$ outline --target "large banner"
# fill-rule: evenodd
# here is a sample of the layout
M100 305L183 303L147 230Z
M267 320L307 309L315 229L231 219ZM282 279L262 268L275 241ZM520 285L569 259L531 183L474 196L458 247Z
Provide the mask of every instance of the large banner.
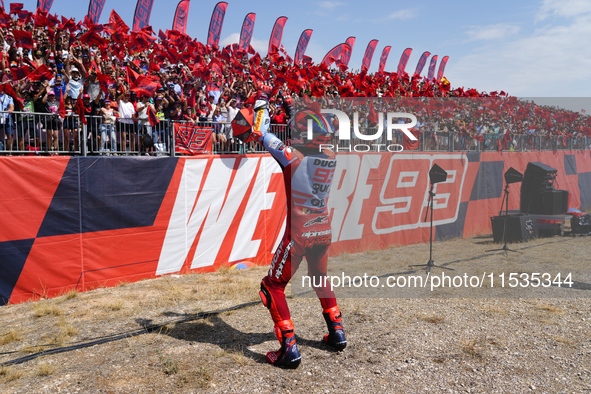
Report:
M403 75L411 53L412 53L412 48L408 48L403 51L398 65L397 72L398 78L402 78Z
M378 71L380 73L384 71L387 60L388 57L391 49L391 46L386 46L383 50L380 60Z
M418 62L414 73L413 76L419 76L421 73L426 63L427 59L430 55L430 52L426 51L421 55L421 56Z
M435 75L435 71L437 62L438 55L434 55L431 60L428 72L428 78L427 76L428 81L432 81Z
M334 47L326 54L321 63L321 65L328 67L334 62L340 59L340 58L344 52L345 51L350 50L350 48L346 43L342 43Z
M53 2L53 0L38 0L37 3L37 8L44 12L49 12Z
M369 70L374 52L378 42L377 38L369 42L364 55L362 62L361 70L365 72Z
M356 40L356 37L352 36L350 38L349 36L345 42L351 48L344 53L343 54L341 58L342 64L347 67L348 67L349 62L351 57L353 48Z
M439 67L437 75L437 81L441 81L442 77L444 76L444 72L449 56L444 56L441 61Z
M196 126L192 124L188 124L174 123L174 130L176 143L175 150L178 153L193 155L208 153L212 153L212 138L213 128L209 127ZM216 125L214 127L226 127L223 125Z
M286 22L288 18L284 16L280 16L276 21L272 30L269 42L268 53L273 53L278 51L280 47L284 28Z
M183 34L186 34L187 23L188 17L189 12L190 0L181 0L178 4L174 17L173 21L172 30L177 31Z
M250 13L245 16L242 27L240 35L239 44L239 48L245 51L248 51L253 35L255 22L256 18L256 13Z
M220 2L215 5L210 22L208 33L207 45L212 46L212 45L219 46L219 42L224 19L228 3L224 2Z
M149 22L152 8L154 0L138 0L135 11L133 24L132 31L140 31L143 27L149 26Z
M282 171L270 155L203 155L198 157L109 158L105 157L0 157L0 169L3 179L0 185L0 304L54 296L72 289L83 290L172 273L203 272L245 261L268 265L284 231L286 213ZM429 242L429 222L424 217L429 189L429 170L435 163L448 172L447 181L437 184L434 208L434 241L491 233L490 217L498 214L504 187L503 175L511 166L523 174L529 162L540 162L556 169L560 188L571 192L570 207L591 210L591 158L587 151L487 152L462 153L338 153L329 203L332 227L331 254L362 251L373 248ZM509 210L520 208L520 183L509 184Z
M106 0L90 0L89 5L88 12L88 16L91 21L95 24L99 24L98 23L104 7L105 1Z
M313 31L312 29L308 29L303 31L300 37L294 56L294 64L299 65L302 61L310 39Z

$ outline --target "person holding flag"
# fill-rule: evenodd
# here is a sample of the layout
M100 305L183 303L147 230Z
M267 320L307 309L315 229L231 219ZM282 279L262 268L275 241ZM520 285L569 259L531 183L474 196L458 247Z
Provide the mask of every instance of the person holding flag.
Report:
M343 350L347 345L340 313L333 290L326 283L328 252L332 237L327 202L336 164L336 157L333 151L319 149L320 145L330 143L334 130L318 110L300 111L291 121L296 131L300 131L299 138L292 139L291 146L287 146L270 131L269 98L272 88L265 84L259 84L258 96L254 106L254 113L245 108L236 116L232 124L235 137L246 143L256 141L267 149L282 168L286 191L288 212L285 234L274 254L268 275L262 279L260 294L263 304L269 309L274 325L274 332L281 345L280 350L267 353L267 361L276 366L286 368L297 368L302 359L296 344L294 326L286 300L284 290L303 258L307 260L309 277L321 285L314 287L321 304L328 331L322 341L336 350ZM313 126L313 139L307 139L308 120ZM291 118L290 97L285 104L285 110Z

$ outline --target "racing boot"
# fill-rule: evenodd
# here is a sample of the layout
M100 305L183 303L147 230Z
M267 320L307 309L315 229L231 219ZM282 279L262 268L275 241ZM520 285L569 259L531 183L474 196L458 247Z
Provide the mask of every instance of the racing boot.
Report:
M326 322L329 333L324 335L323 341L335 349L339 351L343 350L347 344L341 320L341 313L337 305L333 307L323 311L323 315Z
M301 356L298 350L295 338L294 329L294 323L290 320L285 320L278 322L275 326L275 335L281 344L281 348L277 351L274 351L267 353L266 358L268 362L278 367L294 369L298 367L301 361Z

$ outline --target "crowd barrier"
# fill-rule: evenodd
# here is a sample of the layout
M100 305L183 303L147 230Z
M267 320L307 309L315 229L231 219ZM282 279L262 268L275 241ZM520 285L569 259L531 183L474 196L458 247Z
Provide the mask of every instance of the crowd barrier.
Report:
M0 111L0 119L5 119L4 126L0 125L0 155L78 155L82 156L109 155L130 155L175 156L179 155L175 149L177 138L174 132L174 123L186 124L190 122L162 120L152 128L147 119L126 124L118 120L111 123L104 123L102 116L87 116L87 125L81 124L78 115L72 113L63 119L54 114L15 112L7 118ZM502 135L492 134L485 134L477 138L466 133L446 132L438 132L427 130L419 134L419 143L415 150L425 152L454 152L471 151L478 152L503 150L524 152L531 151L586 150L591 147L591 138L583 135L568 137L549 135L514 135L510 141L506 141ZM255 143L244 144L233 137L230 123L197 122L197 126L211 130L213 135L210 153L224 154L265 153L264 148ZM385 146L393 144L405 146L404 135L400 132L395 132L392 141L387 141L384 137L367 145L369 151L379 152L385 150ZM290 133L287 125L271 124L271 130L283 141L288 141ZM337 143L340 149L345 150L350 146L368 142L354 139L350 141ZM142 137L145 133L150 136L154 146L146 149L142 145ZM369 135L375 134L375 129L362 128L363 133Z
M247 261L268 265L284 231L286 214L282 171L271 155L203 155L190 157L121 157L116 160L103 156L0 157L0 213L0 304L54 296L72 289L82 290L175 273L210 271L239 262ZM570 191L570 207L591 210L591 151L582 151L494 152L343 153L338 155L329 203L333 232L331 253L354 252L429 241L429 224L424 217L429 186L428 172L435 162L449 173L448 181L438 184L434 208L435 241L491 233L490 217L499 213L504 186L503 175L510 166L523 173L528 162L542 162L558 170L555 187ZM510 185L509 209L519 209L520 183Z

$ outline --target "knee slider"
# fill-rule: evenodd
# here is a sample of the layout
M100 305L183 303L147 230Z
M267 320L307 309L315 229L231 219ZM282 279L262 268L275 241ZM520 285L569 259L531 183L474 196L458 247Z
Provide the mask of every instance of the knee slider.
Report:
M259 295L261 299L264 306L268 309L270 309L272 304L272 297L269 291L266 287L262 281L261 284L261 288L259 292Z

